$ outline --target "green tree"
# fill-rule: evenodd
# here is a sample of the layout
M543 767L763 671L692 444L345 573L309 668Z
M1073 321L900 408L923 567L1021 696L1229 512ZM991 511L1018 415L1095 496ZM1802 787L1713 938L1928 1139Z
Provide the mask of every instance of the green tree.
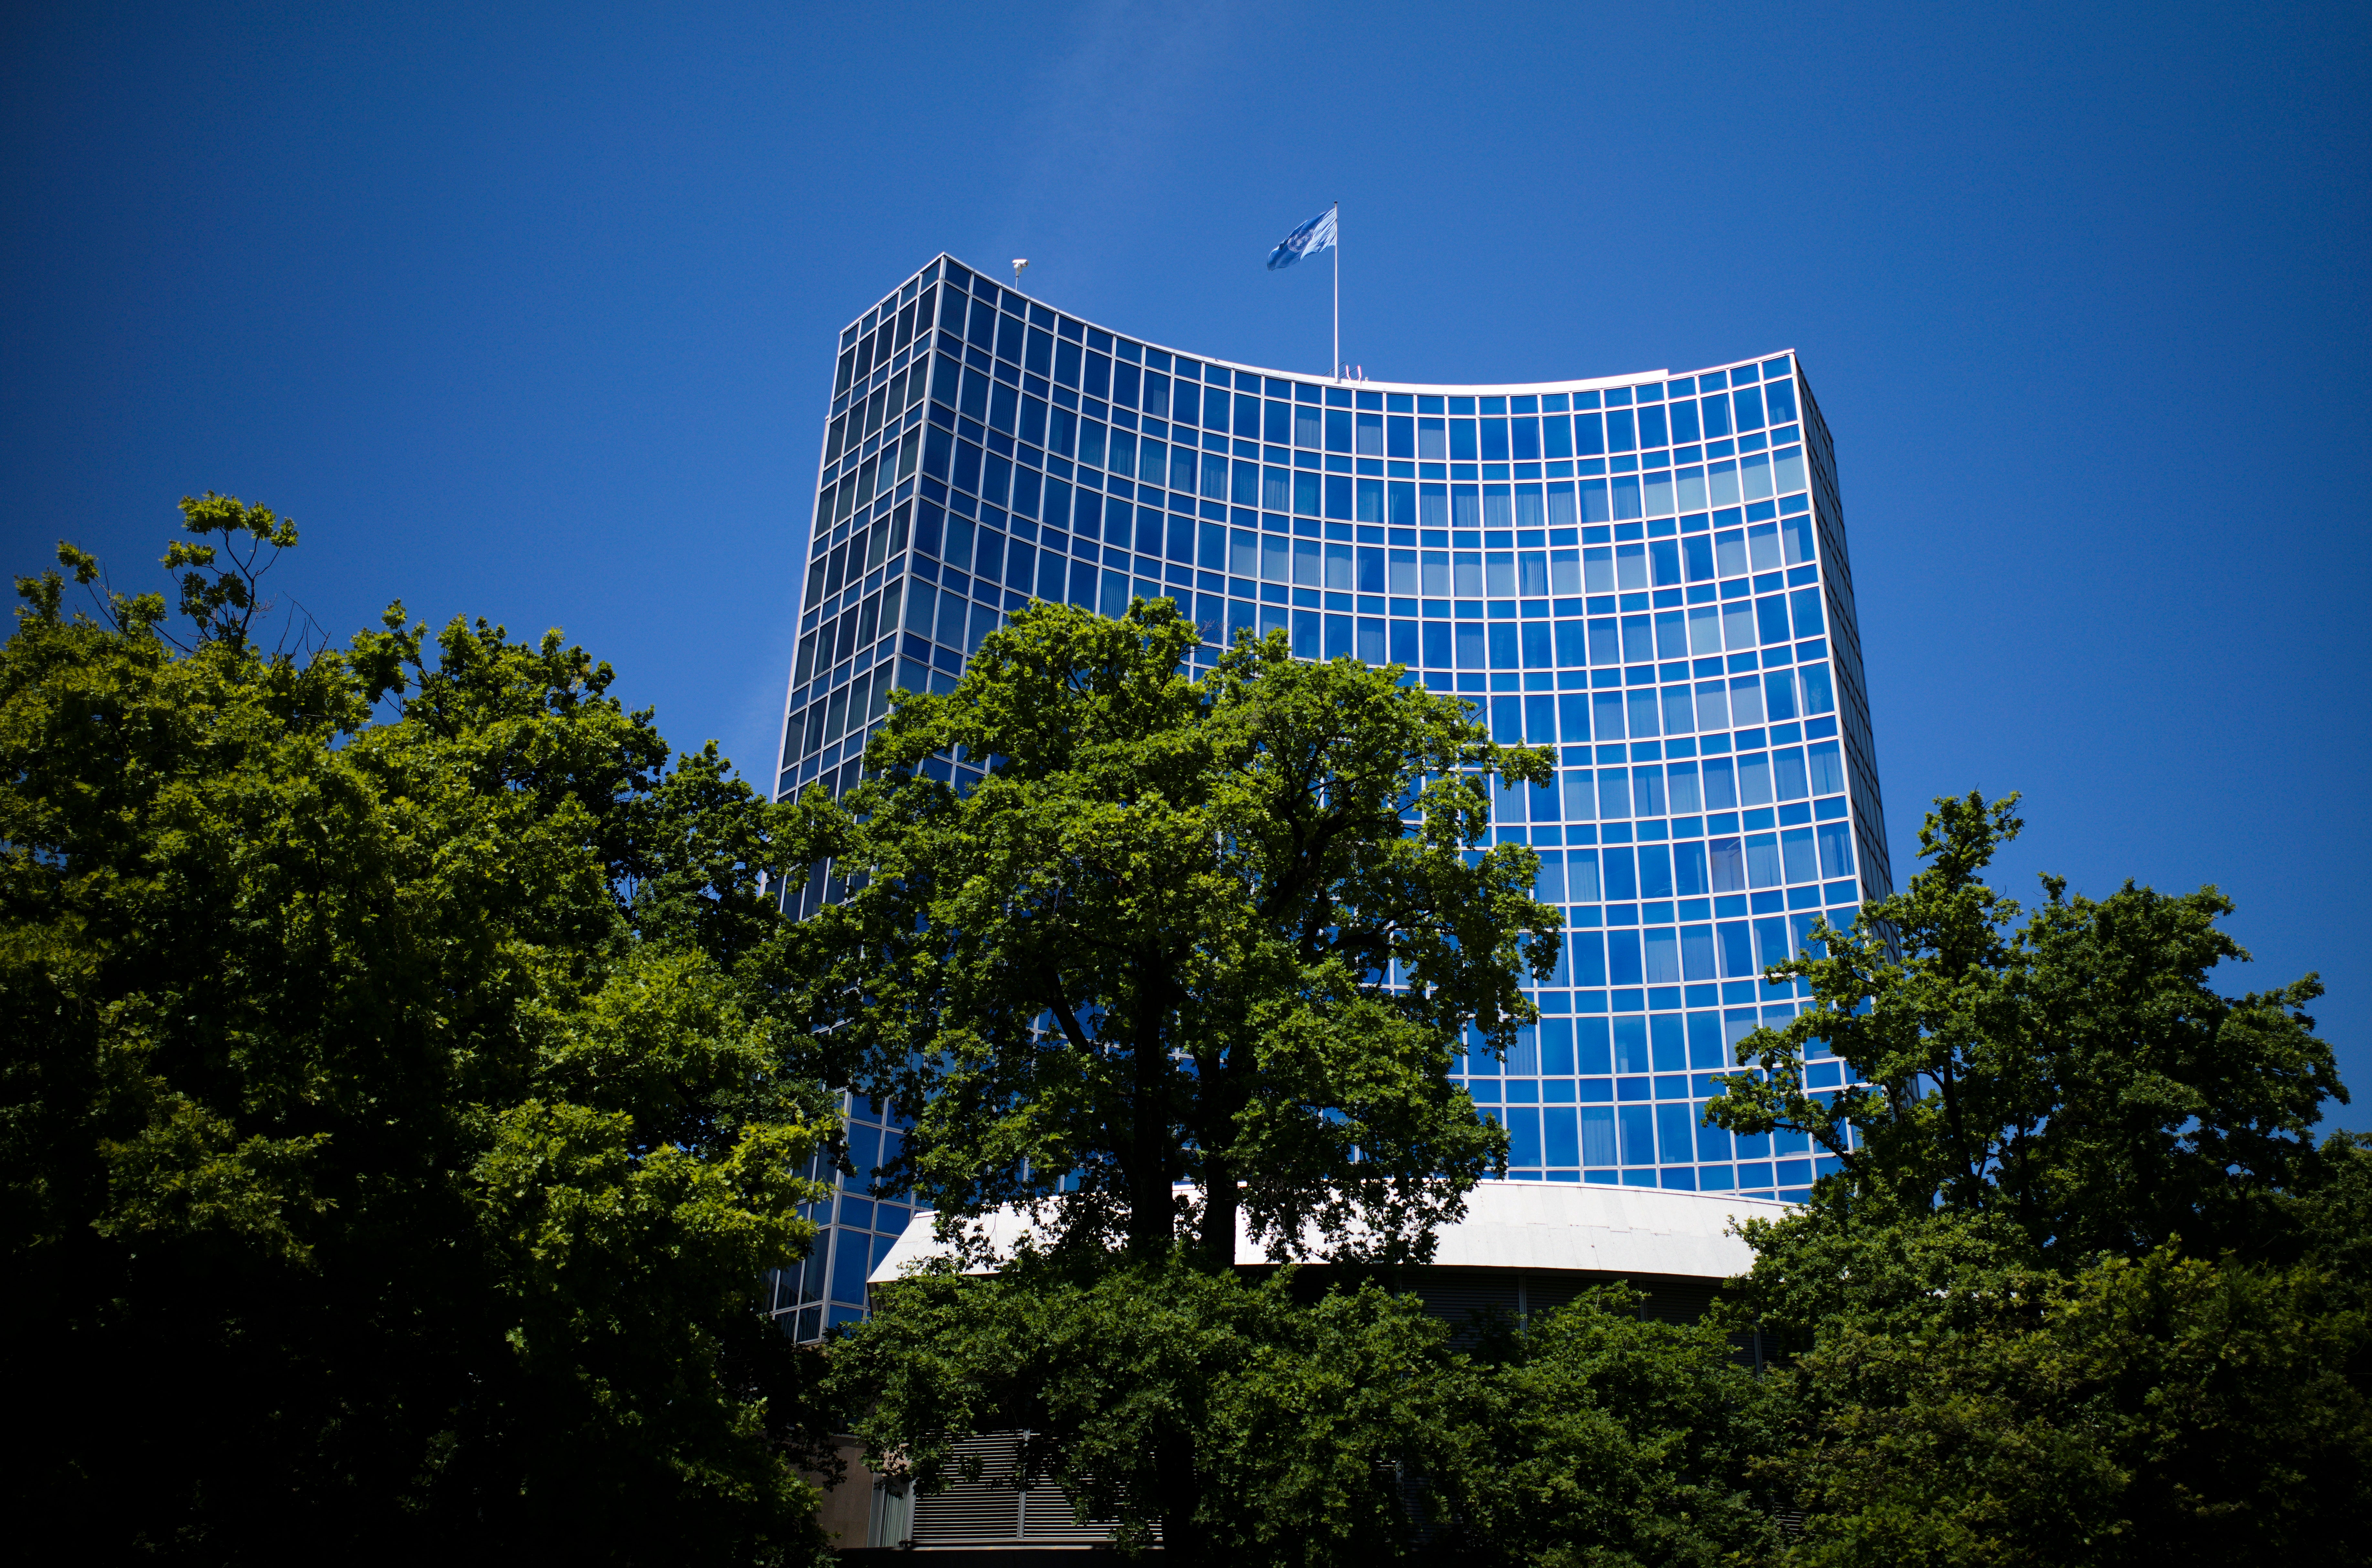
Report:
M1808 981L1815 1003L1783 1030L1761 1030L1738 1047L1762 1072L1734 1077L1708 1116L1737 1132L1805 1129L1846 1167L1836 1201L1882 1199L1909 1210L2000 1214L2045 1258L2137 1253L2179 1234L2195 1249L2251 1251L2272 1232L2280 1194L2314 1180L2319 1166L2311 1130L2326 1099L2346 1100L2330 1049L2301 1008L2322 992L2311 974L2273 991L2225 997L2207 983L2213 967L2249 957L2215 923L2234 908L2214 887L2173 897L2129 883L2101 901L2066 894L2064 878L2045 877L2046 903L2014 930L2021 908L1980 880L1999 844L2020 831L2014 797L1989 804L1941 798L1921 831L1923 867L1903 894L1869 905L1851 935L1821 924L1808 951L1769 972ZM1804 1088L1804 1053L1820 1040L1865 1086L1831 1094Z
M960 1470L955 1440L983 1429L1027 1430L1030 1440L980 1480L1060 1488L1082 1518L1117 1520L1124 1549L1162 1541L1165 1559L1327 1567L1398 1560L1487 1564L1719 1564L1773 1545L1776 1523L1747 1481L1766 1403L1718 1330L1640 1320L1634 1294L1612 1287L1528 1324L1487 1323L1468 1349L1414 1297L1366 1283L1314 1292L1288 1268L1260 1281L1201 1269L1182 1251L1158 1262L1089 1269L1062 1256L1030 1255L994 1278L932 1271L879 1289L875 1320L835 1350L836 1371L865 1407L856 1429L926 1489ZM1192 1495L1180 1499L1173 1455L1191 1453Z
M96 617L65 611L60 575L18 580L27 605L0 656L0 1226L10 1287L0 1299L17 1400L6 1474L17 1512L94 1553L241 1562L319 1552L474 1556L530 1548L599 1562L807 1560L820 1546L796 1458L821 1422L810 1363L756 1316L762 1276L805 1249L803 1169L833 1124L803 1036L770 1016L772 947L755 887L789 816L733 782L713 749L675 767L650 720L608 695L612 673L552 634L531 645L457 620L430 645L398 607L345 651L262 652L257 578L296 531L266 511L213 494L182 505L190 534L166 559L181 575L187 651L169 641L162 597L102 594ZM88 587L98 563L65 546L60 558Z
M1938 1216L1825 1225L1818 1208L1790 1234L1757 1237L1761 1257L1744 1289L1750 1310L1794 1328L1805 1348L1773 1373L1770 1393L1780 1422L1759 1472L1807 1515L1792 1561L1825 1564L2216 1564L2301 1554L2343 1563L2365 1561L2357 1525L2372 1493L2372 1400L2366 1396L2372 1353L2362 1289L2317 1261L2283 1265L2192 1258L2168 1245L2134 1259L2106 1256L2067 1273L2035 1266L2017 1233L1990 1216Z
M2346 1237L2365 1208L2364 1154L2347 1139L2317 1149L2309 1134L2324 1099L2344 1098L2329 1049L2301 1008L2320 992L2314 977L2233 998L2211 989L2212 968L2248 957L2215 923L2232 906L2214 888L2173 898L2129 884L2097 902L2045 878L2046 902L2029 918L1981 879L1998 845L2020 830L2013 801L1940 800L1922 831L1924 866L1902 895L1869 905L1853 935L1819 928L1812 950L1771 972L1809 981L1815 1005L1786 1028L1750 1035L1711 1120L1741 1132L1806 1130L1840 1161L1797 1214L1746 1227L1758 1260L1737 1292L1734 1320L1772 1330L1797 1350L1776 1380L1791 1435L1771 1454L1768 1474L1807 1511L1803 1562L1995 1563L2262 1561L2279 1551L2361 1552L2345 1542L2366 1501L2372 1449L2363 1255ZM1866 1087L1807 1091L1803 1057L1822 1041Z
M1507 1565L1715 1564L1763 1560L1779 1543L1777 1511L1756 1472L1774 1436L1773 1402L1717 1323L1670 1324L1641 1317L1639 1294L1620 1285L1600 1287L1529 1322L1487 1330L1472 1354L1455 1357L1417 1445L1436 1528L1423 1555L1436 1560Z
M1167 1254L1180 1221L1210 1266L1233 1264L1238 1220L1283 1249L1416 1257L1506 1143L1447 1076L1464 1028L1500 1051L1535 1013L1517 980L1553 967L1562 920L1530 897L1537 858L1520 843L1471 851L1486 835L1491 781L1546 782L1552 754L1494 747L1461 702L1399 684L1401 668L1293 661L1283 637L1240 642L1199 680L1181 670L1197 634L1166 598L1110 621L1067 606L1032 604L984 642L951 695L903 695L866 753L872 776L837 804L813 790L802 797L807 858L843 867L848 895L798 929L795 969L810 979L805 1015L843 1051L854 1082L914 1113L900 1169L954 1222L1013 1202L1035 1203L1057 1245L1126 1242L1147 1259ZM924 760L950 751L989 761L988 775L967 793L930 776Z
M945 1237L1001 1204L1029 1204L1049 1252L1092 1279L1121 1243L1130 1261L1105 1284L1031 1295L1035 1272L1005 1287L886 1296L861 1344L988 1343L1003 1331L989 1318L1032 1301L1080 1355L1130 1356L1128 1294L1177 1262L1222 1277L1234 1266L1239 1224L1280 1252L1393 1261L1428 1257L1433 1231L1486 1168L1504 1167L1506 1137L1447 1076L1466 1031L1500 1051L1535 1014L1517 981L1554 966L1561 919L1530 897L1537 858L1522 844L1484 849L1492 785L1547 781L1551 754L1495 748L1462 703L1400 684L1401 669L1293 661L1284 638L1243 639L1198 680L1183 668L1197 634L1168 599L1135 603L1121 621L1035 603L987 639L949 696L902 695L866 753L871 776L837 804L812 790L801 800L807 861L831 859L847 894L796 932L792 969L809 979L804 1012L863 1088L913 1115L902 1155L883 1179L930 1193ZM1175 1559L1198 1562L1224 1538L1210 1508L1229 1448L1197 1411L1196 1334L1231 1335L1231 1279L1190 1291L1142 1379L1148 1418L1122 1438L1058 1437L1062 1473L1121 1475ZM971 1425L1009 1425L1057 1399L994 1380L998 1400L965 1407ZM924 1400L891 1401L867 1426L878 1448L921 1438ZM966 792L931 776L934 753L985 760L988 776ZM1057 1372L1039 1358L1022 1363L1026 1378Z
M956 1442L980 1431L1028 1431L1030 1441L990 1481L1060 1487L1084 1518L1118 1521L1121 1545L1133 1551L1159 1539L1167 1561L1341 1563L1400 1554L1411 1535L1394 1481L1440 1394L1444 1330L1411 1298L1371 1288L1297 1303L1287 1275L1255 1282L1194 1266L1183 1251L1149 1261L1125 1256L1108 1268L1063 1255L1029 1255L986 1278L940 1270L878 1288L874 1319L833 1350L834 1368L875 1455L904 1465L925 1492L960 1471Z

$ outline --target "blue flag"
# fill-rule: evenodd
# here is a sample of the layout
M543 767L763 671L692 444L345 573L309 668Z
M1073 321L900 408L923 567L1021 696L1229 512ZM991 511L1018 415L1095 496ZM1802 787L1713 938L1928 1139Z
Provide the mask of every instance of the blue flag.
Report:
M1336 236L1336 209L1331 206L1325 212L1298 226L1275 247L1267 261L1268 270L1280 270L1305 257L1322 251L1334 244Z

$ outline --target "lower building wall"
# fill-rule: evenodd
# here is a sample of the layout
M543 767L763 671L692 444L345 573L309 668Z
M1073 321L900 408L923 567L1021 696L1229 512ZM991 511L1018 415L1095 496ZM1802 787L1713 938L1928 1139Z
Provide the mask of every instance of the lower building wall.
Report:
M803 1478L820 1493L818 1522L828 1541L836 1551L874 1545L868 1527L873 1510L872 1494L878 1488L879 1479L865 1466L863 1442L850 1435L834 1439L834 1453L843 1465L843 1474L836 1483L820 1473L808 1472Z

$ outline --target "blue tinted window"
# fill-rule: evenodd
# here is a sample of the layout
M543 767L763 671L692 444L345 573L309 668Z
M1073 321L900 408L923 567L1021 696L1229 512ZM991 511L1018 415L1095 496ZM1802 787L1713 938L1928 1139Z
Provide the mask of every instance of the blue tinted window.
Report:
M1828 877L1850 877L1854 869L1850 823L1839 820L1821 823L1817 826L1821 876Z
M1575 1060L1576 1070L1582 1074L1605 1075L1612 1071L1608 1024L1604 1018L1582 1018L1575 1021L1576 1050ZM1595 934L1583 933L1593 943L1597 940ZM1601 1092L1599 1098L1608 1098Z
M1681 582L1680 542L1675 540L1658 540L1650 543L1649 552L1654 587L1678 586Z
M1507 460L1509 456L1508 421L1503 418L1487 418L1481 421L1481 456L1483 460Z
M1761 390L1755 387L1735 391L1732 395L1736 416L1736 428L1740 432L1760 428L1763 424Z
M1202 568L1212 571L1224 571L1226 563L1227 548L1227 532L1224 527L1215 524L1204 523L1200 528L1201 543L1199 563Z
M1628 411L1610 411L1606 415L1609 449L1614 452L1628 452L1635 449L1633 414Z
M1701 405L1703 418L1703 434L1708 438L1723 436L1730 434L1729 405L1727 398L1716 396L1703 399Z
M1690 1067L1699 1069L1731 1066L1722 1038L1720 1017L1713 1013L1690 1014L1687 1021L1689 1042ZM1709 970L1704 976L1692 974L1692 978L1710 978Z
M1658 1073L1683 1071L1688 1066L1683 1019L1679 1015L1659 1015L1650 1020L1651 1044L1654 1070Z
M1660 1159L1667 1165L1691 1163L1694 1161L1694 1114L1692 1106L1681 1101L1656 1106ZM1672 1173L1667 1172L1667 1185ZM1674 1018L1672 1022L1677 1027L1680 1019ZM1684 1171L1680 1174L1687 1178L1690 1173Z
M1842 792L1845 786L1842 760L1838 741L1829 740L1812 746L1808 753L1811 793L1815 795L1829 795Z
M1585 1106L1578 1111L1582 1166L1594 1167L1611 1167L1616 1164L1616 1147L1612 1106Z
M1762 390L1768 404L1771 423L1774 424L1792 423L1796 419L1793 381L1780 380L1766 384Z
M1453 460L1477 460L1477 443L1475 421L1469 419L1454 419L1449 421L1450 456Z
M1453 667L1452 642L1452 629L1448 622L1429 621L1423 623L1423 666L1428 669L1447 671Z
M1700 924L1681 927L1680 931L1683 978L1691 982L1716 979L1712 930L1712 926Z
M1002 319L996 355L1000 359L1018 364L1024 356L1024 340L1029 331L1019 318L1006 315ZM1036 335L1042 338L1045 334L1041 331Z
M1651 1071L1645 1018L1633 1016L1615 1018L1611 1024L1615 1072L1619 1074L1640 1074Z
M1714 558L1711 536L1705 532L1685 536L1680 541L1685 560L1687 580L1692 582L1704 581L1714 577Z

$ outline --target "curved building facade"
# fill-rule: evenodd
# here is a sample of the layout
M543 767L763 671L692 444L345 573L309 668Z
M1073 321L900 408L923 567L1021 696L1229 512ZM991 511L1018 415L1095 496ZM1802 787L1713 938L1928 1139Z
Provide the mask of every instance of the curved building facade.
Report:
M1203 628L1204 663L1240 629L1286 631L1297 656L1403 663L1413 679L1475 702L1497 739L1558 749L1555 784L1502 792L1493 830L1540 853L1541 898L1568 911L1566 958L1535 997L1544 1016L1503 1064L1477 1052L1459 1071L1473 1098L1512 1134L1511 1179L1794 1199L1820 1167L1801 1140L1731 1138L1700 1115L1736 1039L1800 1005L1757 972L1800 947L1820 911L1840 923L1891 886L1831 444L1796 355L1785 351L1722 366L1529 384L1451 386L1332 381L1161 348L1059 312L943 255L843 331L826 424L776 790L848 787L893 688L947 690L998 619L1035 597L1118 614L1134 595L1173 597ZM911 1218L908 1206L870 1199L858 1181L838 1200L830 1241L777 1295L801 1338L863 1312L865 1281ZM794 916L835 896L829 866L783 891ZM852 1107L858 1167L896 1129ZM1842 1069L1815 1063L1815 1087Z

